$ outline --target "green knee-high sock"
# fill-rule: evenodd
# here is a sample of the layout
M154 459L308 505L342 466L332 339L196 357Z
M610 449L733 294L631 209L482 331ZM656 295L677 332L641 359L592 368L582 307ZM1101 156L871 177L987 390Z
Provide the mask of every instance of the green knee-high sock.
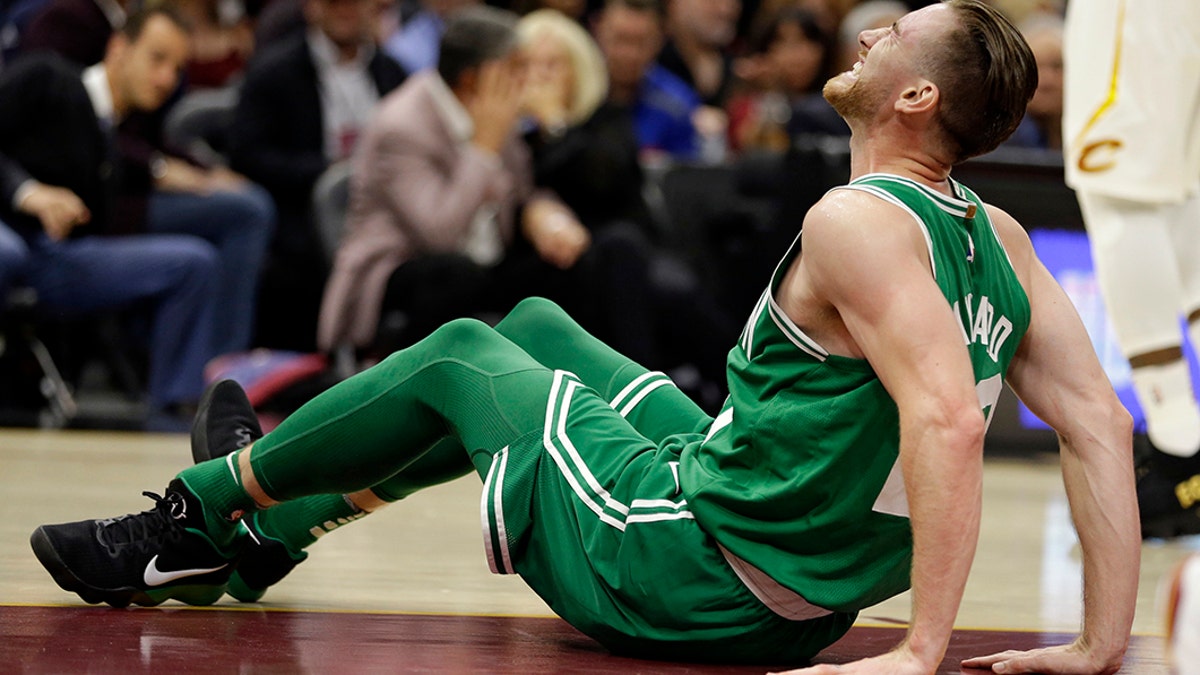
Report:
M294 557L321 537L337 528L368 515L356 507L346 495L324 494L300 498L252 514L248 524L255 532L283 543ZM457 439L445 438L409 466L371 490L378 498L390 503L404 498L426 487L444 483L467 474L474 468L468 456Z
M313 495L278 505L252 515L251 527L259 533L283 543L294 555L316 542L318 538L342 526L369 514L359 509L344 495Z
M208 534L219 547L229 547L238 535L238 521L244 514L256 510L257 506L243 487L237 461L241 451L237 451L229 456L200 463L182 471L177 476L201 503Z

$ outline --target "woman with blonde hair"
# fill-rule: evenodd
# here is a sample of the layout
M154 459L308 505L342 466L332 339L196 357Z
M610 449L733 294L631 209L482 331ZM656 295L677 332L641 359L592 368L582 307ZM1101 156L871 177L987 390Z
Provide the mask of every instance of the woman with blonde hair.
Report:
M608 88L608 76L603 56L593 39L579 23L556 10L541 8L520 19L517 30L527 61L527 109L542 130L552 135L587 121L606 99Z
M690 363L702 375L694 391L702 406L717 407L722 397L723 367L727 344L736 337L738 325L701 286L693 271L651 243L657 229L643 196L643 176L631 110L608 101L608 76L603 55L590 35L577 22L553 9L532 11L520 20L517 31L527 65L525 107L530 123L526 139L532 151L536 184L554 191L588 229L592 239L590 253L580 262L592 265L594 287L607 301L572 311L584 313L581 324L612 329L615 334L597 335L642 364L661 371ZM688 326L688 339L677 339L671 331ZM587 312L613 315L588 317Z

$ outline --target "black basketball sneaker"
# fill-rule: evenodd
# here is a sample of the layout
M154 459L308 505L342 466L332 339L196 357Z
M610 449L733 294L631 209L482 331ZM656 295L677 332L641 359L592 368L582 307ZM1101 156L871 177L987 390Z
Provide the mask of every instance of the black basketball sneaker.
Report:
M209 386L201 397L191 431L192 456L195 463L226 456L249 445L264 435L255 412L245 392L237 382L232 380L221 380Z
M42 526L33 531L30 541L35 555L61 588L77 594L88 603L106 602L116 608L130 605L154 606L171 599L194 605L209 605L220 598L237 563L242 544L241 539L227 550L222 550L207 536L200 502L180 480L174 479L162 497L149 492L142 493L156 502L149 511L112 518Z
M1140 434L1134 438L1135 471L1137 482L1137 493L1143 538L1171 538L1179 536L1200 534L1200 452L1191 457L1179 457L1165 453L1155 447L1146 435Z
M255 602L262 598L268 589L288 575L297 565L305 560L308 555L306 551L293 552L284 544L261 533L256 525L255 513L241 521L248 534L242 559L229 581L227 594L242 602Z
M233 380L223 380L210 385L202 397L192 429L191 440L193 458L196 463L224 457L255 442L264 435L252 405L241 386ZM308 557L306 552L293 553L283 544L262 534L254 525L255 519L252 514L241 521L249 535L239 563L229 581L227 593L242 602L255 602L263 596L268 588L283 579L298 564Z

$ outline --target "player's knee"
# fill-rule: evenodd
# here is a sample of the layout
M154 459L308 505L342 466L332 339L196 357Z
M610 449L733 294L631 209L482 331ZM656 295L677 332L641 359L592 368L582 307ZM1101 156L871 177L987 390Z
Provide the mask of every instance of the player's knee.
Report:
M477 346L498 338L495 330L483 322L472 318L460 318L447 322L433 332L426 341L436 343L439 349L448 353L460 348Z
M518 303L497 325L497 331L507 336L511 332L519 332L526 329L543 330L547 327L568 318L565 312L556 303L541 297L529 297Z

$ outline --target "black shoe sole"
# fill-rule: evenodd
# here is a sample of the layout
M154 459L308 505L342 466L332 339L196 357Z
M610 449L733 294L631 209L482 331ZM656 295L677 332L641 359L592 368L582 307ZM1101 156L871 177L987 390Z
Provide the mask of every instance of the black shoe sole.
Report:
M1200 514L1190 510L1143 520L1141 524L1142 539L1169 539L1182 536L1187 536L1200 534Z
M74 593L90 604L106 603L115 608L124 608L134 604L145 607L156 606L169 599L175 599L190 605L206 606L214 603L225 593L225 586L181 585L166 587L149 591L135 588L102 589L89 585L78 578L62 560L42 528L38 527L33 533L30 540L31 546L38 560L62 589Z

